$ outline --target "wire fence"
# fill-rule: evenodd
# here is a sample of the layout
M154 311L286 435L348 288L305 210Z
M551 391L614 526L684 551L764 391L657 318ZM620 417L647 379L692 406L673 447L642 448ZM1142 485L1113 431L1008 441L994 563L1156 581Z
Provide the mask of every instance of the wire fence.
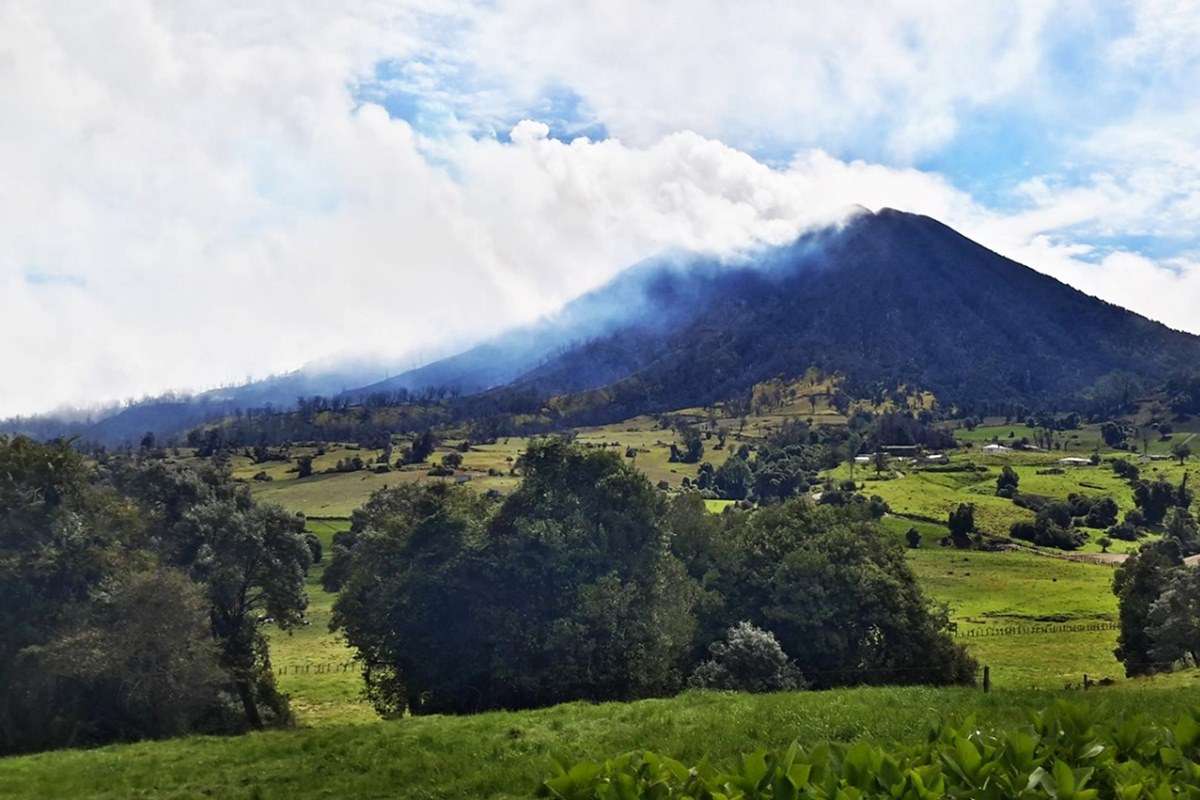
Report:
M292 662L274 667L274 675L279 676L326 675L354 672L359 672L359 665L353 661L341 661L337 662Z
M1087 623L1053 624L1043 624L1000 626L984 626L972 628L954 630L952 635L956 638L981 638L1001 636L1036 635L1047 635L1120 630L1120 625L1116 622L1091 622Z

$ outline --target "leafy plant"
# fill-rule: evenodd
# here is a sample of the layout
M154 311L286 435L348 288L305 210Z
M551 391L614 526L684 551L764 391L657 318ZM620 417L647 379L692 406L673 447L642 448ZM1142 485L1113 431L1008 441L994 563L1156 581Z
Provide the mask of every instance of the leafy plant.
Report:
M1028 725L1013 730L982 732L970 718L958 727L943 725L921 745L888 749L865 742L817 745L807 750L796 743L783 752L760 751L744 755L723 770L704 762L692 767L654 753L629 753L607 761L562 765L541 786L537 795L562 800L719 800L937 800L944 797L995 800L1050 798L1057 800L1164 800L1177 797L1200 797L1200 725L1195 712L1185 714L1171 727L1154 723L1143 717L1100 721L1091 707L1061 703L1033 715Z

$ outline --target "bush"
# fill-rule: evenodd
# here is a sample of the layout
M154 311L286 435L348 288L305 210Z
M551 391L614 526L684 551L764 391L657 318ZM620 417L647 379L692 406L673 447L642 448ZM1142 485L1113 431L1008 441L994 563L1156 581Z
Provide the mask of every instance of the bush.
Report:
M1104 497L1094 502L1086 515L1084 523L1088 528L1107 528L1116 525L1119 509L1115 501L1109 497Z
M690 680L691 685L701 688L753 692L766 692L792 690L806 687L803 677L781 648L774 635L744 621L728 628L724 641L713 642L709 648L712 658L698 666Z
M1011 498L1016 495L1019 483L1019 477L1015 470L1009 465L1004 465L1000 474L997 479L997 484L996 495L1007 498Z
M311 556L312 563L316 564L321 562L323 557L323 546L319 536L307 530L304 534L304 539Z
M956 547L963 548L970 546L970 535L975 532L974 504L960 504L957 508L949 513L948 524L951 539Z
M1112 526L1107 530L1105 535L1110 538L1125 541L1136 541L1138 537L1137 529L1127 522Z

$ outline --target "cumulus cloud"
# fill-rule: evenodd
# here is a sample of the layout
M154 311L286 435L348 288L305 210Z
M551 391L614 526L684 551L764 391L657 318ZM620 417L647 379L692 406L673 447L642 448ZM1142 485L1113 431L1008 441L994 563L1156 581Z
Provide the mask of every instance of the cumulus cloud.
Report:
M963 110L1012 97L1043 63L1039 39L1054 11L1048 3L982 4L950 19L917 2L799 13L775 4L648 4L553 6L537 3L356 2L295 4L259 0L220 10L203 3L134 1L51 3L12 0L0 6L0 236L0 365L0 416L189 387L205 387L357 354L410 364L546 312L640 259L671 248L732 255L837 219L852 205L897 207L933 215L1002 252L1114 301L1200 332L1185 310L1200 295L1194 258L1158 263L1120 247L1095 248L1077 233L1104 227L1164 232L1150 222L1168 208L1178 221L1193 213L1170 176L1188 158L1189 121L1182 111L1172 157L1156 165L1138 157L1138 131L1098 134L1089 151L1111 171L1091 170L1083 181L1051 174L1026 176L1015 210L996 211L940 175L912 167L908 161L954 138ZM543 96L548 86L567 86L578 99L580 118L601 121L614 138L563 142L538 115L508 117ZM380 64L402 64L403 87L439 102L449 115L430 128L400 118L362 88L380 82ZM482 123L502 125L497 136L480 135ZM849 157L858 151L887 163Z

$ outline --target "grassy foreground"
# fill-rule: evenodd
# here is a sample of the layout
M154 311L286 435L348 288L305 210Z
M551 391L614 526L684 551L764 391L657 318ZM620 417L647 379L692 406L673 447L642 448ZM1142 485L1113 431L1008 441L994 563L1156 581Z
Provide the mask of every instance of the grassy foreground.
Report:
M426 717L352 726L326 726L227 738L195 737L161 742L57 752L0 760L0 798L330 798L518 798L531 796L538 782L551 773L554 756L570 761L608 757L625 751L648 748L692 764L707 755L718 762L754 748L830 740L915 741L940 719L960 721L973 714L980 725L1021 724L1030 713L1064 696L1100 705L1106 714L1145 713L1167 719L1200 702L1200 689L1094 689L1088 692L1000 691L987 694L972 689L870 688L821 692L754 695L690 693L671 699L593 705L574 703L536 711L488 713L469 717Z

